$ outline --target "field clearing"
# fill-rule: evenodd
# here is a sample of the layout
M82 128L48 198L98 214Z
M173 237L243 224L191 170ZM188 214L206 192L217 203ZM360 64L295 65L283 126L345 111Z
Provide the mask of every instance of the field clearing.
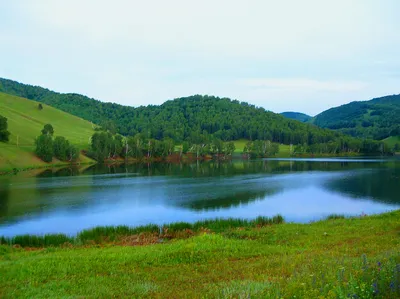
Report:
M240 140L233 141L235 145L235 152L236 154L240 154L243 153L244 148L249 140L244 139L240 139ZM290 157L290 145L280 144L279 149L279 153L274 157L280 157L284 158L285 157Z
M0 298L96 297L213 298L308 298L398 298L400 294L400 265L399 210L381 215L343 219L339 214L327 220L306 224L276 224L260 227L226 228L219 231L205 230L193 236L183 233L180 238L139 246L134 246L136 241L154 240L151 235L142 234L124 238L124 245L106 244L83 246L50 247L33 251L4 245L0 247Z
M392 136L390 137L389 137L383 140L390 148L392 148L397 144L399 144L400 147L400 136Z

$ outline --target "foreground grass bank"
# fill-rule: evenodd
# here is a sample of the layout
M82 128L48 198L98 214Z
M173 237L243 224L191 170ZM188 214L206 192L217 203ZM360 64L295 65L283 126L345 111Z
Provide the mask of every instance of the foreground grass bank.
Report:
M264 218L259 222L209 222L202 225L176 224L166 227L160 232L172 236L161 239L156 227L149 227L129 232L125 229L101 228L82 232L81 243L65 244L61 247L48 247L38 250L29 250L7 245L0 246L0 298L32 297L37 298L62 297L145 297L176 298L180 297L237 298L261 297L274 298L373 298L398 298L400 294L400 211L380 215L347 219L337 216L327 220L310 224L273 224ZM140 239L144 240L153 238L158 241L138 243L133 241ZM144 244L155 243L147 246L125 246L131 244ZM95 240L96 235L110 238Z

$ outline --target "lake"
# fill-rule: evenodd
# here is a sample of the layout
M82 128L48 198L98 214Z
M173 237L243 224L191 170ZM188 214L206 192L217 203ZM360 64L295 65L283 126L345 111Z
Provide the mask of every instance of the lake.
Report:
M269 217L280 213L288 222L307 222L319 220L331 214L358 215L380 213L400 208L400 159L348 159L336 158L334 159L268 159L249 161L240 160L229 162L201 162L190 164L172 164L162 163L108 166L97 165L80 169L72 168L31 172L0 177L0 236L13 236L19 234L65 233L71 236L84 229L102 225L124 225L135 226L151 223L160 224L181 221L193 222L201 219L223 217L255 218L260 215Z

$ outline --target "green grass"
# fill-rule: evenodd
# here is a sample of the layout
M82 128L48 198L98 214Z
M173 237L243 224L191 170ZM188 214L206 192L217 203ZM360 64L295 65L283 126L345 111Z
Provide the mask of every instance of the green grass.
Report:
M17 245L23 247L36 247L59 246L63 245L68 242L74 245L87 244L102 244L114 242L119 242L125 237L142 234L157 234L157 238L163 238L167 235L170 238L175 238L177 233L181 237L180 233L191 230L194 234L205 230L209 230L215 232L220 232L234 228L252 228L284 223L284 219L280 214L271 218L259 216L253 220L230 218L221 218L198 221L194 223L178 222L167 224L160 226L153 224L135 227L122 226L101 226L90 229L83 230L74 237L69 237L63 234L46 235L42 236L30 235L23 235L10 238L0 237L0 244Z
M393 148L396 144L399 144L400 146L400 136L393 136L389 137L383 140L389 147L389 148Z
M285 158L290 157L291 157L290 145L288 145L280 144L279 149L279 154L278 152L277 157Z
M15 168L19 169L44 167L49 165L43 162L33 154L34 148L34 140L39 135L45 124L49 123L53 125L55 132L55 136L63 136L80 149L84 149L88 148L89 140L94 131L90 122L84 120L49 106L43 104L43 110L38 109L38 102L2 93L0 93L0 115L5 116L8 120L8 128L11 134L9 143L0 143L0 172L9 171ZM90 159L81 155L80 162L84 163L93 162ZM52 164L66 164L56 160Z
M222 229L219 233L204 230L189 238L168 240L163 243L145 246L89 245L56 248L52 247L34 251L8 246L0 246L0 298L33 298L88 297L92 298L125 297L186 298L295 298L371 298L400 298L400 211L375 216L326 220L308 224L296 224L292 223L254 227L230 227Z
M238 139L240 140L233 141L235 146L235 150L234 153L242 154L244 149L244 148L249 140L243 139Z
M290 157L290 145L288 145L280 144L279 149L279 153L274 157L279 157L283 158ZM238 154L242 154L245 146L249 140L243 139L238 140L234 141L235 147L235 153Z

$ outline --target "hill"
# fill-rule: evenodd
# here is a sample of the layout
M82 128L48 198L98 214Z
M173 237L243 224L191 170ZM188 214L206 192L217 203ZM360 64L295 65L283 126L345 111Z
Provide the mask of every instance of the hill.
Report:
M379 140L385 139L390 136L396 136L400 135L400 95L392 95L373 99L369 101L354 102L327 110L317 115L309 121L320 127L332 129L355 137L368 138Z
M309 121L312 117L306 114L298 112L282 112L280 114L287 118L293 119L301 122L305 122Z
M247 103L218 97L197 95L168 101L159 106L151 105L137 108L111 103L106 103L77 94L62 94L40 87L27 85L5 79L0 79L0 91L32 99L52 106L69 113L83 118L97 124L102 125L109 129L115 127L116 131L124 135L133 135L140 133L156 139L171 138L178 142L192 138L194 135L211 134L223 140L256 139L266 139L280 143L289 144L305 143L309 144L327 142L335 139L341 135L328 130L324 130L310 124L306 124L293 120L288 119L282 116Z
M73 144L77 146L81 149L87 148L89 139L94 131L91 123L82 119L59 110L44 104L42 110L38 110L39 103L34 101L15 96L10 95L0 92L0 114L8 119L8 129L11 134L9 143L0 143L0 171L8 171L14 168L40 167L48 165L33 155L34 147L34 140L39 135L44 125L50 123L54 128L55 132L55 136L64 136ZM89 162L88 158L81 156L81 162ZM54 160L55 165L62 162Z

